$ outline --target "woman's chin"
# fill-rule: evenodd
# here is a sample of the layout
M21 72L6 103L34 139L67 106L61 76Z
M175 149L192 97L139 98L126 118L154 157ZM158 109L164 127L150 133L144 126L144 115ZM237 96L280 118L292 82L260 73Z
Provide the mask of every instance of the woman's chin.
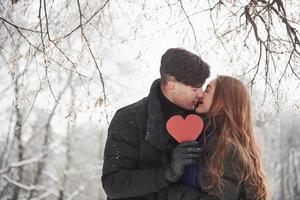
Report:
M207 111L200 105L199 105L195 108L195 112L200 114L207 113Z

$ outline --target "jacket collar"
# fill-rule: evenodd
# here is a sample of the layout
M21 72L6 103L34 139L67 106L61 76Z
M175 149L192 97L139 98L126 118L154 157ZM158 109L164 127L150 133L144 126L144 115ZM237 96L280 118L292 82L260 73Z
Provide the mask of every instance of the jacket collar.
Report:
M166 123L167 119L165 117L164 109L162 106L162 104L160 96L161 95L159 91L160 89L161 80L157 78L153 83L151 87L150 92L148 96L148 105L147 109L148 115L146 128L146 132L145 141L161 150L169 150L174 148L174 147L177 143L169 134L166 129ZM185 111L175 105L171 108L175 111L171 113L173 114L177 114L184 115Z
M147 119L146 132L145 141L163 151L166 147L170 138L169 134L166 131L165 125L166 123L163 112L161 103L159 97L158 89L160 88L160 83L161 83L160 79L156 79L153 83L151 87L150 92L148 96L148 101L147 110L148 114Z

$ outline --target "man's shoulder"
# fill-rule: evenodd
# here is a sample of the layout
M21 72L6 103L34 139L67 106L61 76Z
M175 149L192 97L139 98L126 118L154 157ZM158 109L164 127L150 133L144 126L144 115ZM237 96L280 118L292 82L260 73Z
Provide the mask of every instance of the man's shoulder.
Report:
M138 101L123 107L117 110L116 114L118 114L120 116L124 116L135 115L147 112L147 107L148 97L146 97Z
M110 132L121 137L134 139L135 138L137 138L135 133L138 133L145 128L144 124L146 123L147 113L147 98L144 98L134 103L121 108L116 112L112 120L111 120L109 128Z

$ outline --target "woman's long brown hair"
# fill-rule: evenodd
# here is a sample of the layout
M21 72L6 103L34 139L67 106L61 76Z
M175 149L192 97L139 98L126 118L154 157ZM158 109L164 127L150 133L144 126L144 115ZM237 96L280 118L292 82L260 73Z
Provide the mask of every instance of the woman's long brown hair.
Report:
M222 192L222 178L224 171L224 158L229 146L233 148L236 157L233 161L232 166L239 182L239 187L243 183L247 190L255 200L264 200L268 199L267 190L264 173L261 161L261 155L255 140L254 136L251 112L251 100L248 90L242 82L234 78L227 76L217 76L215 90L212 104L208 113L208 116L212 119L222 119L219 128L220 134L218 134L217 143L211 156L206 160L209 167L208 170L208 174L210 178L210 187L219 188Z

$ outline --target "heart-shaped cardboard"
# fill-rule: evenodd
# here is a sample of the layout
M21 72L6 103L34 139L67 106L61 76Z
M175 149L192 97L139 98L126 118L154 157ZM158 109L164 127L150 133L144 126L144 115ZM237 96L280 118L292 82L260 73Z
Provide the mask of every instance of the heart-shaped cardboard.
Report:
M166 127L170 135L176 140L180 143L181 142L188 141L192 141L196 140L201 133L202 130L204 125L203 122L202 118L197 115L193 114L189 114L184 120L183 117L179 115L175 115L170 118L167 122Z

